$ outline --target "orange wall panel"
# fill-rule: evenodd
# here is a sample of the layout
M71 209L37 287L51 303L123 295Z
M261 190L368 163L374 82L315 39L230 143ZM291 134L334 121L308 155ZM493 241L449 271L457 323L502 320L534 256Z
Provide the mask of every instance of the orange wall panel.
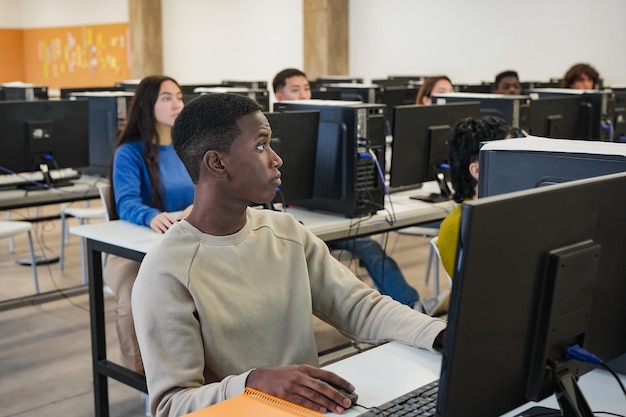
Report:
M115 82L130 79L130 49L128 23L115 24L37 29L28 29L23 31L23 44L24 82L48 86L50 88L104 86L113 86Z
M0 29L0 83L14 81L24 81L25 73L24 74L23 47L23 30L19 29Z

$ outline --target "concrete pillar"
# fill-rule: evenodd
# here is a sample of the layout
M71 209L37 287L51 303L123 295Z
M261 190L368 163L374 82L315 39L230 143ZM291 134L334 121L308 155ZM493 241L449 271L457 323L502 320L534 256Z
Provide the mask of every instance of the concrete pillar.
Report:
M304 70L312 81L320 76L329 75L349 75L349 0L303 0L304 26Z
M161 0L128 0L129 10L129 24L131 52L130 62L131 66L130 75L132 79L140 79L149 75L162 74L163 70L162 35L162 23Z

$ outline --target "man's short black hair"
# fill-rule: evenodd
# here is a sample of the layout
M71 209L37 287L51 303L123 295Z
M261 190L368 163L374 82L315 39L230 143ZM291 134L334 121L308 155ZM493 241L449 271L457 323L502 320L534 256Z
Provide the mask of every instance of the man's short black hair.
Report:
M245 96L225 93L227 94L209 94L200 96L188 103L177 117L172 130L172 138L174 149L184 164L194 184L198 183L201 161L207 151L214 150L228 154L234 139L241 133L236 124L238 119L248 114L262 110L262 106L255 101Z
M494 84L494 89L498 89L499 85L503 78L510 77L515 77L519 82L519 77L517 72L512 70L506 70L496 75L495 81Z
M283 70L276 74L272 82L273 88L274 93L281 89L285 87L287 79L296 76L300 76L304 77L308 79L305 73L299 69L293 68L288 68Z

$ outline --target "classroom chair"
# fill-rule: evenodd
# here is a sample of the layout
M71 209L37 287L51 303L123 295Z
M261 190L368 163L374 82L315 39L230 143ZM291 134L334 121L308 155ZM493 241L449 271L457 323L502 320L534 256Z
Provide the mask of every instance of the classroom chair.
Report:
M27 233L28 244L29 248L30 262L32 270L35 290L36 295L39 293L39 286L37 270L37 264L35 256L31 230L32 230L32 223L25 221L0 221L0 239L10 239L23 233Z
M65 261L64 251L65 245L69 239L68 228L68 217L74 217L79 219L80 225L86 224L92 219L106 219L107 217L106 207L74 207L62 205L60 214L61 222L61 237L59 263L59 271L64 271L64 259ZM87 274L85 254L85 243L84 238L81 238L81 260L82 284L87 284Z

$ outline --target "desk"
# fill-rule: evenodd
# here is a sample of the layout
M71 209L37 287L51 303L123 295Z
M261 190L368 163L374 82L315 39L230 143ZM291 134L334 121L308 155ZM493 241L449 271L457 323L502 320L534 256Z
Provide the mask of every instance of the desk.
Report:
M0 210L11 210L88 200L99 199L98 183L108 181L100 177L84 175L73 181L74 185L55 189L41 189L28 191L16 189L0 190ZM70 296L83 294L88 291L86 285L78 285L73 287L54 290L46 293L41 293L30 296L11 299L0 302L0 311L17 307L51 301ZM52 215L38 215L17 219L32 222L42 222L61 218L59 213Z
M106 347L105 322L101 252L113 254L141 262L146 252L163 236L146 227L134 225L124 221L110 222L71 227L70 232L86 239L88 260L93 372L94 384L95 416L104 417L109 416L108 391L107 378L113 378L140 391L147 392L146 382L143 376L107 360ZM416 191L394 194L392 198L396 221L392 226L385 220L387 213L383 211L360 221L339 215L300 209L287 209L292 215L323 240L330 241L374 234L444 218L454 208L454 203L450 202L432 204L410 199Z
M356 388L360 404L369 407L380 405L409 391L439 378L441 363L441 356L425 350L415 348L392 342L366 351L327 366L323 368L332 371L349 380ZM598 369L580 377L579 384L592 410L612 412L622 415L626 414L626 400L614 378L606 370ZM531 402L503 415L507 417L512 417L535 405L559 409L554 395L538 403ZM356 407L347 411L343 416L357 416L366 410ZM626 375L620 375L621 382L626 384ZM477 376L477 381L468 381L468 383L479 383L480 376ZM340 416L329 412L328 416Z
M74 185L55 189L45 189L28 191L16 189L6 190L0 191L0 210L9 210L64 203L87 200L98 199L99 194L96 184L107 181L103 178L84 175L79 179L74 181ZM33 222L38 221L44 221L59 218L58 214L57 216L37 217L22 219Z

